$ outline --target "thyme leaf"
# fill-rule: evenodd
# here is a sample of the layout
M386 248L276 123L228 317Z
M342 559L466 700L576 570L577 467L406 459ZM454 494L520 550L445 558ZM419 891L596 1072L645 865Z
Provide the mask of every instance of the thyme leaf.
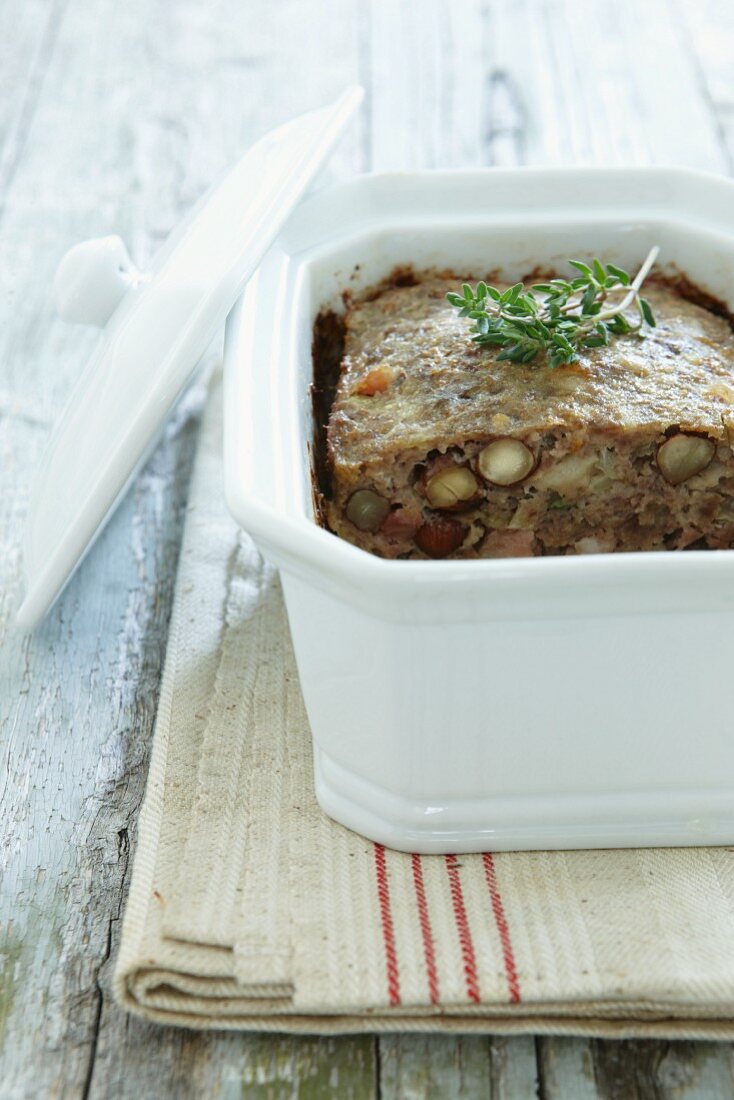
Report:
M590 265L578 260L570 260L569 264L577 274L570 280L554 278L527 288L520 281L502 292L480 280L475 289L468 283L463 283L461 293L449 292L446 296L449 303L472 322L471 335L475 343L501 349L496 359L521 364L532 362L540 353L545 353L549 366L554 368L577 360L579 348L591 348L609 345L611 337L631 334L656 324L649 302L640 295L640 289L656 260L659 250L656 245L650 251L634 279L623 269L594 259ZM630 317L627 312L633 308L637 311Z

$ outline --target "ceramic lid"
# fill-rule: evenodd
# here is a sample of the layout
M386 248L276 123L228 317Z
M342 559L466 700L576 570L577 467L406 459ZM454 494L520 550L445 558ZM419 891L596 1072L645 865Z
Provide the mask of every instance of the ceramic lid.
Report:
M34 484L27 521L24 552L26 595L16 618L21 629L30 629L50 608L114 509L151 448L172 407L246 283L361 101L361 88L349 88L333 105L301 116L264 136L201 200L173 232L155 257L148 274L135 270L119 237L108 237L79 244L62 259L54 284L59 313L66 319L105 327L52 437Z

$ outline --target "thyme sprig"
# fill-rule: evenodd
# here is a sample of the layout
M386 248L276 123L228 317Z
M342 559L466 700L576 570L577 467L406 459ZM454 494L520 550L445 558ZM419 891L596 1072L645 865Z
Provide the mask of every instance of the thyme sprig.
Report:
M502 292L482 281L473 289L469 283L462 284L462 293L449 292L446 296L451 305L459 309L459 315L473 320L472 337L474 343L502 348L496 359L526 364L545 352L550 367L554 368L578 359L578 349L606 346L612 337L641 331L644 325L654 327L656 323L649 302L640 295L640 290L658 255L659 249L656 245L650 251L634 279L624 270L611 263L605 265L597 258L589 265L578 260L568 261L578 274L570 280L558 278L532 285L528 290L521 281ZM638 315L630 317L626 311L635 306Z

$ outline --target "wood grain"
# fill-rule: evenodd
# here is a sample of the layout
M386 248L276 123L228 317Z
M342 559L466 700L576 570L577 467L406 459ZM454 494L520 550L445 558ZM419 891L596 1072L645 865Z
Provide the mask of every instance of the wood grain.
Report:
M495 1039L399 1036L319 1039L207 1034L152 1027L124 1015L109 1001L108 985L145 778L202 387L194 387L173 418L157 451L47 622L31 639L14 636L10 619L21 588L20 538L31 472L94 337L55 321L49 290L55 263L69 245L84 237L119 231L143 265L179 217L246 144L279 120L326 101L356 77L368 88L364 119L339 147L330 172L490 164L671 163L728 172L734 158L734 8L715 0L617 0L465 0L461 5L435 0L280 0L268 6L248 0L23 0L2 0L0 95L0 556L0 1100L34 1097L350 1097L637 1098L700 1100L734 1093L732 1050L725 1044L612 1043L550 1038Z
M415 1036L388 1036L380 1039L380 1100L402 1100L433 1095L466 1100L488 1095L490 1087L491 1059L490 1040L481 1037Z

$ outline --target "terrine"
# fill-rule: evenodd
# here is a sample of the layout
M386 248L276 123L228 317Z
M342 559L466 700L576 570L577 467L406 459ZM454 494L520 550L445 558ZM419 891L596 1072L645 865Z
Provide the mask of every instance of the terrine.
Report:
M343 356L341 321L397 268L481 276L490 268L509 283L536 269L565 272L565 258L597 255L632 272L653 244L660 244L660 273L681 273L734 310L734 183L675 170L490 170L473 172L430 172L361 177L307 198L269 253L228 322L225 367L225 470L227 499L236 520L280 571L293 645L314 745L314 783L320 806L340 823L382 844L416 853L726 843L734 842L734 749L728 723L734 706L731 640L734 636L734 550L599 554L403 561L370 553L328 531L314 505L314 486L333 495L316 437L311 398L313 325L321 312L332 317L331 331L324 331L322 425ZM468 318L460 331L472 342Z
M328 426L328 456L332 493L324 508L330 530L354 544L385 558L491 557L698 548L734 547L734 461L729 440L734 417L734 334L727 318L691 300L691 292L661 280L644 288L656 325L615 337L605 346L580 348L575 361L553 367L542 356L524 364L503 359L498 349L473 343L467 321L446 298L462 284L455 276L431 274L391 286L348 305L341 368Z

